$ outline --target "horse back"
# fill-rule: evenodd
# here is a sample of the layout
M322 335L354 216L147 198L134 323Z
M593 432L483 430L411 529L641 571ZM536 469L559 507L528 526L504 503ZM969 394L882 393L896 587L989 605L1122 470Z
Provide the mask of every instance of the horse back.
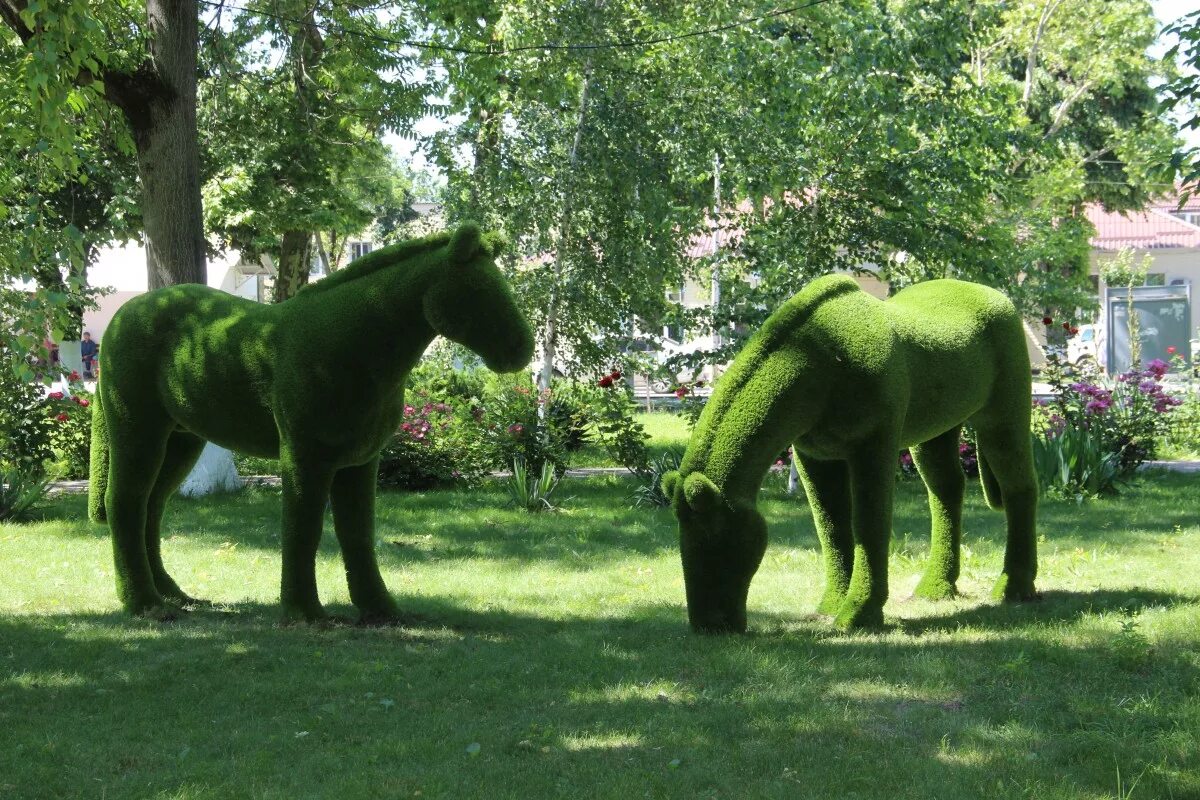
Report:
M279 448L270 400L275 309L200 285L189 284L162 288L132 299L119 310L105 333L103 347L105 392L120 396L122 404L147 423L164 416L171 422L206 439L239 450L270 455Z

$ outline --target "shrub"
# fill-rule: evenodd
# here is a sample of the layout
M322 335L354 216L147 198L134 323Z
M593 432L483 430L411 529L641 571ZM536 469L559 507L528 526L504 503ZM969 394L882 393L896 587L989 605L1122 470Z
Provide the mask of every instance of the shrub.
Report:
M25 379L12 368L13 354L0 346L0 466L17 467L23 470L39 470L53 455L52 441L53 419L45 413L44 386L39 382Z
M1035 401L1033 420L1035 459L1043 492L1074 497L1084 497L1115 493L1118 484L1132 474L1140 464L1154 456L1158 441L1169 430L1171 411L1182 402L1167 393L1162 382L1171 365L1156 359L1119 375L1111 382L1105 380L1094 365L1072 366L1063 364L1053 355L1045 374L1055 393L1053 401Z
M1100 437L1086 427L1064 427L1054 435L1033 435L1033 454L1040 487L1047 495L1080 499L1116 493L1118 483L1121 479L1120 453L1106 448Z
M540 473L543 464L548 462L552 464L556 473L561 474L567 467L566 430L553 424L552 416L542 411L543 406L551 401L552 392L538 390L529 375L518 374L514 375L495 375L488 381L482 401L473 409L474 417L483 425L482 440L492 465L497 468L507 467L520 458L532 472Z
M550 500L561 480L561 475L556 473L553 464L549 460L543 461L540 470L536 475L528 471L524 460L518 457L512 462L512 471L506 482L506 487L509 493L512 504L527 511L536 512L555 509Z
M55 463L52 471L56 477L67 479L84 479L88 477L90 456L92 410L93 395L83 390L80 383L69 396L59 392L50 392L44 403L43 414L52 421L50 429L50 442Z
M48 487L48 479L41 467L9 465L0 467L0 521L16 521L26 518L46 495Z
M620 371L614 371L598 381L599 392L595 394L594 423L598 438L612 459L627 469L644 483L649 480L651 469L647 444L649 437L641 423L634 416L637 409L630 388L620 381L621 375Z
M1171 412L1169 423L1165 431L1158 441L1158 452L1162 457L1177 458L1200 458L1200 396L1189 393L1182 403Z
M670 448L650 460L649 471L643 476L639 476L639 483L633 494L634 507L664 507L670 505L672 499L663 492L662 485L663 477L669 472L678 471L682 460L683 454L675 448Z
M491 463L479 441L479 428L466 403L432 402L422 390L410 394L414 402L405 406L401 426L380 453L379 482L380 487L419 490L457 484L472 484L478 482L489 470Z

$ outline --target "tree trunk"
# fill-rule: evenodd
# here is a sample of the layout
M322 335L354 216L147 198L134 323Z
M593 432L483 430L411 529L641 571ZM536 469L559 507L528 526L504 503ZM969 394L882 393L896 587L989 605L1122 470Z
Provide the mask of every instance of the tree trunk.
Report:
M198 17L195 0L147 0L149 58L136 72L107 75L108 94L124 113L133 131L142 197L142 210L147 256L148 282L150 289L183 283L205 283L206 266L199 170L199 148L196 123L196 98Z
M274 303L282 302L294 296L308 281L310 263L312 234L307 231L293 231L284 232L282 239L280 254L278 261L272 299Z
M567 179L557 245L551 273L551 288L547 306L542 345L542 362L539 377L539 389L548 389L552 380L558 341L558 315L561 298L561 291L565 268L564 261L570 240L570 231L573 215L573 177L578 161L578 154L588 106L591 63L589 59L585 67L585 76L580 92L579 106L573 140L569 155Z

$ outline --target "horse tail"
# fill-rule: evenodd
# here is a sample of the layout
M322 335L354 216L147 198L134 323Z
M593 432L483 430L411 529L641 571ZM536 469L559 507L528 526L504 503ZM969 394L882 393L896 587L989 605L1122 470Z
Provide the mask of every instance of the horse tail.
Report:
M977 449L977 461L981 483L986 501L990 508L998 510L1003 508L1003 499L999 484L994 472L990 466L984 453L981 449Z
M109 456L109 445L107 433L107 425L102 402L102 393L98 382L92 406L91 423L91 435L88 495L88 513L91 520L97 523L106 523L107 517L104 501L108 480Z

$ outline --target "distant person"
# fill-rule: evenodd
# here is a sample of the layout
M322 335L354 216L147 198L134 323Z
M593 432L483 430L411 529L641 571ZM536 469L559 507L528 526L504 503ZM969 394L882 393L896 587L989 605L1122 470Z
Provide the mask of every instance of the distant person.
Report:
M83 376L85 380L92 380L95 376L95 364L98 353L98 345L92 338L90 332L83 332L80 349L83 367Z

